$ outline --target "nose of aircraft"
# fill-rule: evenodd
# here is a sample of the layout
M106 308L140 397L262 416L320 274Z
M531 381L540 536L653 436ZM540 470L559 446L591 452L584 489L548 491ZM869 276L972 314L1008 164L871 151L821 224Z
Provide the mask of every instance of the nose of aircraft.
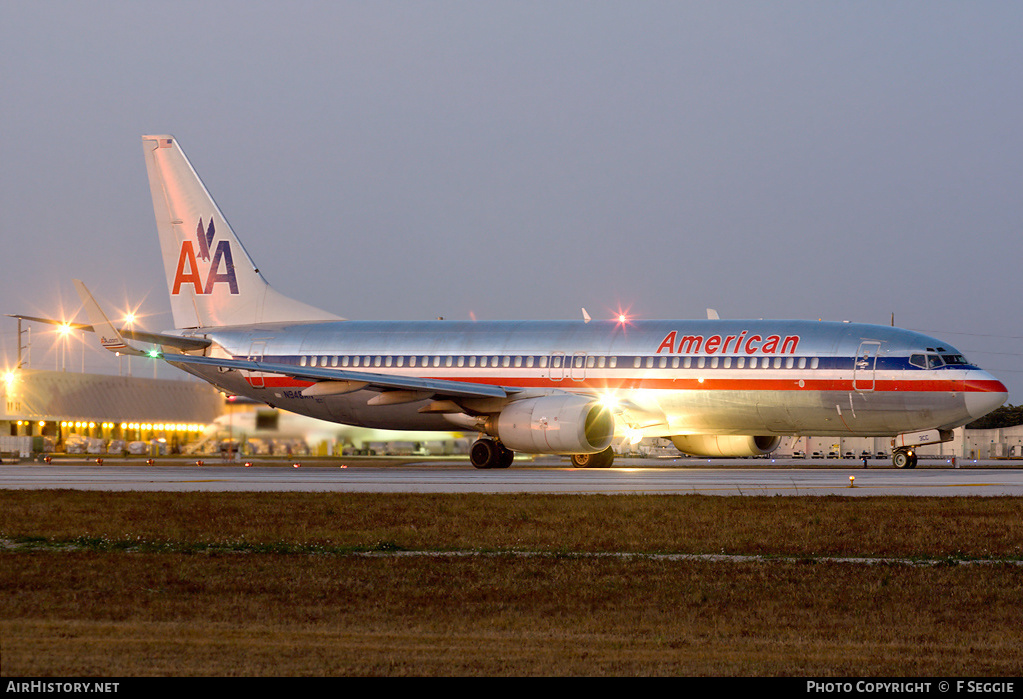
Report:
M974 419L979 418L996 409L1004 403L1008 396L1008 390L1002 382L986 372L982 371L971 372L965 382L965 403L967 411Z

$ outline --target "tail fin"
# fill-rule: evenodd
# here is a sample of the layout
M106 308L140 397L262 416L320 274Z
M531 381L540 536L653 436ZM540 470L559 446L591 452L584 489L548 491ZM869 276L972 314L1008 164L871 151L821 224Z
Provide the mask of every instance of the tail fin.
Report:
M337 316L282 295L271 288L255 266L174 138L168 135L142 136L150 185L175 327L188 328L289 321L339 320Z

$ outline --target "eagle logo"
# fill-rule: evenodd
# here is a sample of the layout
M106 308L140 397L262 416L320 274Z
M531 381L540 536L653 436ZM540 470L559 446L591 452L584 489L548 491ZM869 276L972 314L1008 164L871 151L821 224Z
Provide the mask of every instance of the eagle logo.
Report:
M196 295L211 295L218 284L227 284L230 295L239 293L230 240L219 240L214 250L215 226L211 216L207 227L200 216L197 225L195 241L186 239L182 241L171 295L178 295L181 291L182 286L191 285ZM209 264L201 264L204 269L200 269L200 262Z

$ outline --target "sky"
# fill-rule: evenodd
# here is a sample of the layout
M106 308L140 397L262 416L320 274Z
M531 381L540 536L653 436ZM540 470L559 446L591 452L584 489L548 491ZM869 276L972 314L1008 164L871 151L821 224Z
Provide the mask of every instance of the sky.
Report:
M351 319L567 319L592 317L703 318L711 307L723 317L826 319L897 325L938 336L999 377L1010 389L1009 403L1023 402L1023 4L1010 2L572 1L481 1L79 2L0 0L0 237L4 244L0 313L86 318L70 280L80 277L112 314L137 306L150 330L172 327L140 135L173 133L269 283L284 293ZM117 373L123 369L90 335L60 350L52 328L33 326L31 366ZM0 350L7 365L17 356L17 321L0 315ZM182 375L166 366L159 376Z

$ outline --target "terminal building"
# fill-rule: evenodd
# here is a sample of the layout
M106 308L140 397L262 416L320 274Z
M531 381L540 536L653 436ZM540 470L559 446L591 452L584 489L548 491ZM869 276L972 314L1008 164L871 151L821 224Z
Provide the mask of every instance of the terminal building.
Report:
M19 452L21 457L50 452L86 453L123 453L135 448L140 453L162 452L172 453L192 441L224 411L224 396L207 383L193 380L150 379L137 377L25 369L7 371L0 386L3 395L0 406L0 452Z

